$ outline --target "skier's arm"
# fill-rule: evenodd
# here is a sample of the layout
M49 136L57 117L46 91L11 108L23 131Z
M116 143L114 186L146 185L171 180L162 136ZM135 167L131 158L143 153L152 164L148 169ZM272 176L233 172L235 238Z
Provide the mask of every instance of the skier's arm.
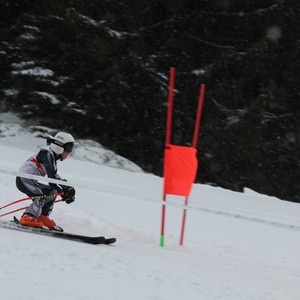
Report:
M56 172L57 172L55 168L56 164L54 160L54 158L49 151L42 149L41 149L36 158L38 162L44 166L48 177L51 178L57 179L56 174L57 176Z
M62 179L57 173L56 167L56 163L53 156L50 152L45 149L41 149L36 158L38 162L44 166L48 177L51 178L62 180ZM62 189L60 186L52 183L50 183L48 184L54 187L60 192Z

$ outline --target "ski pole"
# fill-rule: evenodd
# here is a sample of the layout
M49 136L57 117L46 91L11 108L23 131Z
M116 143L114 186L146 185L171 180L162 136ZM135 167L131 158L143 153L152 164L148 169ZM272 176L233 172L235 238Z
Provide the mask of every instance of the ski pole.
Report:
M1 217L14 213L25 209L29 207L27 206L23 207L18 209L16 209L12 211L10 211L6 213L0 215L0 217ZM56 203L64 201L62 199L58 199L58 200L53 201Z
M7 207L20 202L28 200L33 200L41 198L44 198L56 196L60 196L64 193L56 193L58 194L47 196L36 196L24 198L14 201L5 205L1 207L0 206L0 210Z
M7 207L20 202L31 199L31 197L26 197L28 198L23 198L12 202L5 205L1 207L0 206L0 210Z

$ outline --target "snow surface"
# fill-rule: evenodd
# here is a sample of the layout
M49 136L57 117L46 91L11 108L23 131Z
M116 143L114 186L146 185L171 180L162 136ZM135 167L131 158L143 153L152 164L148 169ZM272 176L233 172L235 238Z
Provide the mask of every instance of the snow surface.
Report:
M90 141L86 147L76 148L73 156L58 164L59 174L73 184L77 192L76 200L73 204L57 203L51 217L68 232L92 235L104 235L117 238L116 244L110 246L100 245L91 245L9 230L0 228L1 241L0 254L1 261L0 284L1 299L17 300L90 299L151 300L296 300L300 300L300 205L259 194L247 189L243 194L195 183L189 200L184 245L179 247L179 238L183 206L182 197L168 196L167 204L165 247L159 247L163 179L143 172L131 163L121 158L122 164L115 163L120 157L108 155L106 160L98 159L105 150L99 146L100 152L96 151L96 143L89 152ZM44 139L37 136L36 131L30 132L23 127L8 115L0 115L0 183L1 189L0 206L25 196L15 188L15 179L11 173L18 171L20 164L45 143ZM0 210L0 214L30 204L26 201L9 208ZM109 166L109 157L112 157L113 167ZM0 219L11 220L11 214ZM20 211L15 216L22 216Z

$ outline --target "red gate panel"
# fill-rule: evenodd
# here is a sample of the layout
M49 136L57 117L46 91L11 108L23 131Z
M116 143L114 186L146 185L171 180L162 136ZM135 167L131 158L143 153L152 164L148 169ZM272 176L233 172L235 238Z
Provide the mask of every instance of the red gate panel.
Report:
M170 194L184 196L188 197L189 195L196 176L198 164L197 155L197 150L192 147L178 146L168 144L165 149L164 164L164 194Z

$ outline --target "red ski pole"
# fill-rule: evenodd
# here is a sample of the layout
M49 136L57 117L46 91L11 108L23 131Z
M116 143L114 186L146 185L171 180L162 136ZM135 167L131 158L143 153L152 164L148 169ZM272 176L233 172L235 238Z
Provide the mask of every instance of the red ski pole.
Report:
M31 199L31 197L26 197L28 198L23 198L12 202L0 207L0 209L2 209L6 207L10 206L14 204L16 204L23 201Z
M19 208L12 211L10 211L6 213L0 215L0 217L1 217L14 213L19 211L24 210L27 208L28 208L28 206L24 206L26 207ZM55 203L63 201L62 199L59 199L54 201ZM29 199L31 199L30 197ZM20 200L19 202L21 202Z
M16 204L23 201L28 200L33 198L29 197L26 197L28 198L23 198L12 202L5 205L1 207L0 206L0 210L7 207L12 205L15 204Z
M18 203L21 202L28 200L33 200L39 198L43 198L52 197L52 195L50 196L36 196L23 198L12 202L5 205L1 207L0 206L0 210L2 209ZM54 196L60 196L64 193L58 193Z

